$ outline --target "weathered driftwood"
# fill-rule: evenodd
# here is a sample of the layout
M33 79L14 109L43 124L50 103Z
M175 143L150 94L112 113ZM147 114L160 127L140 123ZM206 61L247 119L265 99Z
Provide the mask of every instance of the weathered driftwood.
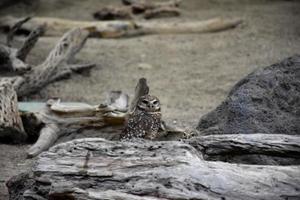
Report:
M186 22L143 22L121 21L109 21L111 22L103 21L75 21L63 19L55 18L49 18L35 17L21 27L23 30L30 31L43 24L47 24L47 30L45 34L47 36L59 36L73 28L78 28L78 27L87 29L91 32L90 35L92 37L109 38L115 38L136 36L140 35L155 34L177 34L202 33L215 32L225 30L236 27L238 25L243 21L238 18L234 19L230 19L216 18L211 19L202 21ZM9 28L18 21L18 18L7 16L0 18L0 28Z
M51 147L57 140L60 137L71 133L75 133L82 129L94 129L99 130L106 126L119 126L123 124L125 117L128 105L128 96L118 91L116 92L111 92L108 99L109 99L107 104L102 104L94 106L86 104L76 104L70 105L64 104L54 100L49 100L43 110L32 115L28 116L27 112L27 118L36 118L35 123L38 122L35 126L39 126L39 124L43 124L43 125L40 131L38 139L34 145L28 150L28 156L31 157L35 156ZM26 119L26 116L22 117ZM32 126L29 123L28 126Z
M124 1L122 2L126 5L124 6L120 6L116 7L112 6L103 7L93 14L94 18L98 20L121 20L138 19L138 17L142 15L143 18L148 19L162 17L169 17L178 16L182 13L178 7L179 5L179 1L172 1L161 3L146 1Z
M19 98L38 91L48 84L57 80L70 76L72 73L91 68L95 64L71 64L73 58L82 48L89 34L87 30L76 28L68 31L60 40L43 63L31 69L29 65L24 62L28 54L36 43L38 39L45 31L45 24L42 24L32 31L26 39L20 49L17 49L10 47L4 45L0 46L0 69L5 72L23 72L20 76L11 76L2 79L8 81L13 84ZM29 18L25 18L15 24L8 35L7 40L8 45L10 45L13 38L14 33L30 22Z
M22 19L15 23L9 31L9 33L7 35L7 46L11 47L11 42L13 41L13 37L14 37L16 32L20 29L22 25L31 19L31 17L24 17L26 18Z
M93 14L93 17L98 20L130 20L138 17L132 13L132 8L130 7L113 7L109 6L103 8L99 10ZM143 14L143 18L148 19L164 17L170 17L179 16L181 12L180 13L180 9L171 7L164 7L160 8L153 9L147 10L145 10Z
M24 130L23 125L18 109L18 104L16 92L14 90L12 85L6 82L1 82L0 80L0 141L20 142L24 142L26 140L26 136L27 136Z
M126 20L133 19L133 16L131 12L131 8L129 7L116 7L108 6L102 8L93 14L93 17L98 20Z
M74 72L80 71L95 66L94 64L83 64L73 65L70 63L74 57L76 53L80 51L84 44L86 40L88 35L88 31L81 29L77 28L69 31L62 37L54 48L49 54L46 60L41 64L25 74L16 82L14 84L17 94L21 97L28 94L35 92L39 90L48 84L58 80L70 76Z
M79 52L83 46L86 40L89 32L82 29L76 28L78 29L73 29L65 34L50 53L46 60L41 64L33 68L21 76L11 79L19 98L38 91L42 88L48 84L61 79L65 78L69 76L74 72L78 72L96 66L93 64L72 64L70 63L73 58L75 54Z
M172 7L162 7L154 9L146 10L143 17L146 19L158 18L165 17L175 17L180 15L181 13L180 9Z
M131 7L133 13L137 14L142 13L148 10L152 10L166 8L175 8L179 6L181 1L179 0L173 0L162 2L157 2L142 0L122 0L123 4Z
M189 145L178 142L155 142L147 141L125 142L108 141L103 139L78 139L57 145L39 156L33 168L31 175L21 175L10 180L7 184L9 191L12 200L27 199L35 200L46 199L122 199L126 200L139 199L149 200L212 199L252 200L257 199L271 200L278 199L300 199L300 166L268 166L235 164L207 161L203 160L201 154Z
M21 26L29 20L30 20L30 16L26 18L22 19L14 24L7 36L7 46L3 45L0 46L0 70L2 73L19 74L24 73L29 70L30 70L31 67L27 64L25 62L27 56L36 43L39 37L43 34L45 30L45 26L39 26L31 32L27 38L25 40L20 48L16 48L12 47L12 42L16 31L21 28Z
M300 164L300 137L296 136L280 134L260 134L233 134L217 135L199 136L185 141L194 147L203 154L204 160L213 160L229 162L234 163L255 164L268 165L285 165Z

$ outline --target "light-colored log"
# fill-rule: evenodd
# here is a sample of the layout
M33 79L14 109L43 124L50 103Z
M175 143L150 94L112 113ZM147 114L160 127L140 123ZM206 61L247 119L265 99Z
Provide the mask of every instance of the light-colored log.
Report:
M117 21L77 21L55 18L51 18L35 17L21 27L25 30L30 31L41 25L46 24L47 26L46 36L60 36L69 30L75 28L84 28L90 30L90 37L108 38L112 38L129 37L141 35L154 34L195 34L202 33L215 32L229 29L233 28L242 23L242 20L238 18L233 19L215 18L201 21L183 22L161 22ZM9 16L0 18L0 27L10 27L19 19Z
M44 124L43 128L41 129L39 137L35 144L31 146L27 153L28 157L33 157L46 150L54 144L59 137L72 133L76 133L78 130L85 129L92 129L100 131L103 127L110 126L121 126L124 122L127 110L128 110L128 96L120 91L112 91L107 98L107 104L102 104L94 106L86 104L66 104L62 103L58 100L49 100L42 111L33 114L33 116L27 116L30 118L38 118L33 122L39 121L39 123Z

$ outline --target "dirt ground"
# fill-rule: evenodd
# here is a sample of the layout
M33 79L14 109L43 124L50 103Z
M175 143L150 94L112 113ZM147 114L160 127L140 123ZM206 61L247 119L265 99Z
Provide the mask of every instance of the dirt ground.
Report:
M75 75L70 79L55 83L50 85L33 98L43 100L49 97L59 97L64 101L82 101L95 104L103 101L106 92L112 90L123 90L132 96L136 82L141 77L147 78L152 93L161 99L163 111L163 119L187 128L195 127L200 117L214 108L223 100L230 89L238 80L255 69L275 63L289 56L300 53L300 1L244 0L182 0L183 15L179 18L165 19L166 20L184 22L190 20L203 20L218 16L227 17L241 17L245 22L237 28L222 32L210 34L155 35L125 39L89 39L86 45L80 53L78 59L97 63L97 67L91 70L90 76ZM39 16L47 16L81 20L93 20L91 14L99 8L108 4L120 5L120 0L87 0L83 1L65 0L40 0L40 3L33 6L19 4L0 10L0 15L7 15L22 16L32 14ZM29 145L8 145L0 144L0 200L9 198L4 183L10 177L28 169L34 160L25 159L25 152ZM59 38L41 38L27 60L34 64L41 63ZM4 40L3 33L0 38Z

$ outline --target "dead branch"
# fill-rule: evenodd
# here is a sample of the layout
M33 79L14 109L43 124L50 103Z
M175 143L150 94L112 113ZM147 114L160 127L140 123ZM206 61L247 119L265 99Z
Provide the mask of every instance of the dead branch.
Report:
M163 8L167 7L172 8L178 7L181 1L179 0L172 0L164 2L156 2L141 0L124 0L122 1L124 5L127 5L131 7L133 13L135 14L139 14L144 12L148 10L151 10Z
M42 26L37 27L37 29L33 30L25 40L23 43L23 45L18 49L16 57L20 59L20 60L25 61L25 60L27 56L34 46L38 40L40 36L41 36L45 33L46 27L45 25L40 25Z
M158 8L147 10L145 11L144 16L145 19L159 18L164 17L172 17L179 16L181 13L180 9L172 7L160 7L162 8Z
M77 28L69 31L62 37L43 63L29 71L21 77L23 79L14 84L18 97L22 97L31 93L38 91L46 85L64 77L71 74L73 71L86 69L90 68L94 66L93 64L85 65L81 65L74 68L74 65L69 65L72 60L76 54L80 51L84 44L86 40L89 33L82 29Z
M131 8L127 7L115 7L109 6L101 9L93 14L93 17L98 20L126 20L133 19L133 16L131 12Z
M10 47L11 47L11 43L13 40L13 38L16 32L20 29L22 25L31 19L31 17L26 17L23 19L21 19L14 24L13 23L12 27L9 32L7 36L7 46Z
M77 27L88 29L91 37L108 38L116 38L138 36L152 34L194 34L214 32L221 31L236 27L238 25L243 21L240 19L231 19L215 18L207 20L202 21L186 22L167 22L169 23L161 22L142 22L120 21L114 21L110 22L104 21L75 21L63 19L55 18L43 18L35 17L28 22L22 26L22 29L30 31L43 24L47 24L47 30L45 33L46 36L59 36L73 28ZM0 28L7 27L11 27L18 19L10 16L7 16L0 19Z
M0 63L0 70L3 74L4 73L21 74L26 72L26 71L30 70L31 67L27 64L22 61L22 60L18 58L18 49L8 47L0 44L0 58L1 56Z
M0 65L1 69L0 67L1 72L24 73L32 68L29 65L24 62L28 54L34 46L38 40L38 39L45 31L45 26L40 26L33 30L30 34L25 40L20 48L15 48L11 47L11 42L12 44L14 34L20 29L23 24L30 20L30 16L26 18L21 20L17 22L13 26L7 36L7 46L3 45L0 46L0 54L1 58Z

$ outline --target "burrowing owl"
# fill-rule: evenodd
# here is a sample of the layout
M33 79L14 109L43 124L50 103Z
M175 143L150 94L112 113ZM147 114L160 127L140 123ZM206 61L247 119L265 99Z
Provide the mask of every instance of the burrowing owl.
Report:
M140 97L140 98L135 109L128 119L128 120L122 133L121 138L122 139L143 138L152 140L156 138L157 138L159 129L161 124L161 111L160 102L158 98L154 96L148 95L147 95Z

